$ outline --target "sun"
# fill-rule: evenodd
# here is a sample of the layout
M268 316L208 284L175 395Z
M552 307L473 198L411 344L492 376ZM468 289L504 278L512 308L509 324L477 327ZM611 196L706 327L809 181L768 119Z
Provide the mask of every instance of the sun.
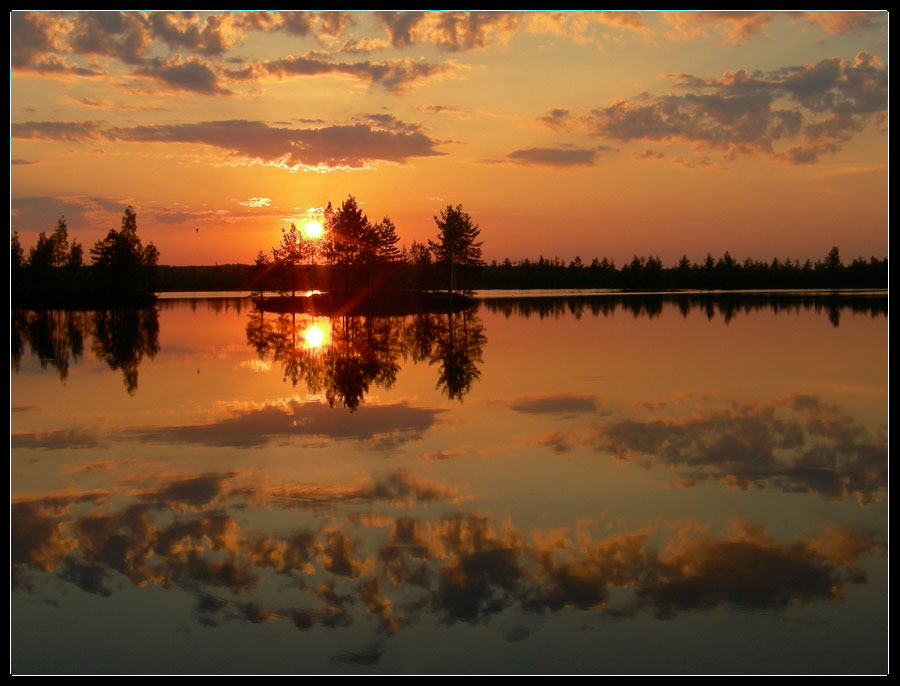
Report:
M310 221L305 224L303 231L307 237L313 239L321 237L323 230L321 223L314 221Z

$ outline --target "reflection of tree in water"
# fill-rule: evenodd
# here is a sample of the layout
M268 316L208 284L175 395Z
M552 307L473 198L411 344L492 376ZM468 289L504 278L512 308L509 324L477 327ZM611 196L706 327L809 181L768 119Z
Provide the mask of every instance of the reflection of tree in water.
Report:
M302 380L311 394L323 394L332 407L339 403L351 411L357 409L372 385L389 390L396 381L401 359L409 357L415 362L423 361L440 365L439 386L448 397L462 399L480 375L481 350L486 340L481 323L474 310L446 315L421 314L410 317L340 316L326 321L303 315L285 314L268 317L260 311L252 313L246 329L247 343L255 349L261 359L271 359L282 367L285 379L295 386ZM305 335L315 327L328 328L321 341L312 346Z
M845 310L874 317L888 314L888 297L882 293L789 293L767 294L739 293L639 293L592 295L510 298L486 298L483 303L489 311L502 313L507 317L515 315L524 317L555 318L570 314L580 319L586 311L595 316L611 316L618 310L629 312L636 318L646 317L652 319L660 316L665 307L676 307L685 318L695 309L711 320L720 315L727 324L739 315L761 310L770 310L775 313L795 313L812 310L819 314L824 312L834 327L839 326L841 313Z
M447 313L440 334L436 339L429 363L441 365L437 386L451 399L462 399L471 389L472 385L481 375L477 364L482 362L481 352L486 340L483 326L473 310L467 310L460 313Z
M133 395L138 385L138 367L144 355L153 358L159 350L159 324L156 310L151 308L143 310L120 310L100 311L95 313L93 333L94 337L93 351L98 358L104 361L113 369L122 369L125 385L128 393Z
M92 312L76 311L36 311L14 310L11 317L11 366L18 371L27 344L32 354L38 358L42 369L53 366L62 382L68 378L70 362L76 362L83 354L85 337L93 337L91 348L97 358L105 362L113 369L122 369L127 393L134 394L138 386L138 368L144 356L153 357L159 350L159 323L156 307L140 310L109 310Z

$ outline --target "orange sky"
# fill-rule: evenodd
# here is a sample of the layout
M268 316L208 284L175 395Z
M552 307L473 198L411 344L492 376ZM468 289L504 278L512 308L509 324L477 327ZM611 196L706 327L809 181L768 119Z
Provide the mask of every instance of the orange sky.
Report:
M434 215L445 205L462 203L481 227L485 258L611 256L621 263L635 254L657 254L669 264L685 253L694 260L729 250L737 258L821 258L837 244L845 261L859 254L885 256L888 249L888 100L889 16L885 13L676 12L406 13L13 13L11 17L11 223L27 248L64 213L72 234L88 247L117 223L126 204L136 207L140 235L159 246L162 264L246 263L278 241L281 227L353 193L372 219L391 216L405 245L435 237Z

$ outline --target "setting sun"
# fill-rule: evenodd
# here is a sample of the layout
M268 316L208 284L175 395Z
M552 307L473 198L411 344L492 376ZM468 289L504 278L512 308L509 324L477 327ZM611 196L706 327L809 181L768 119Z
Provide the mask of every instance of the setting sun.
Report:
M320 222L314 221L308 221L305 225L303 230L306 236L310 238L318 238L323 234L323 228Z

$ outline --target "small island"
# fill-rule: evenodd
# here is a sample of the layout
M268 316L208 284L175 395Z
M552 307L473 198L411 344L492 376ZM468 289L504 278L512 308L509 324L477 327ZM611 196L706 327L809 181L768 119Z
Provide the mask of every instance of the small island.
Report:
M438 232L436 239L425 245L414 242L410 251L398 248L399 238L394 223L388 216L374 223L363 212L352 194L335 210L329 201L320 221L311 220L300 230L293 224L282 232L282 240L269 254L259 251L251 277L252 290L259 292L254 299L261 310L279 312L314 312L322 314L360 314L395 315L422 312L441 312L463 309L474 304L470 293L483 262L481 256L480 228L460 205L447 207L434 217ZM262 296L265 291L278 291L280 296Z

